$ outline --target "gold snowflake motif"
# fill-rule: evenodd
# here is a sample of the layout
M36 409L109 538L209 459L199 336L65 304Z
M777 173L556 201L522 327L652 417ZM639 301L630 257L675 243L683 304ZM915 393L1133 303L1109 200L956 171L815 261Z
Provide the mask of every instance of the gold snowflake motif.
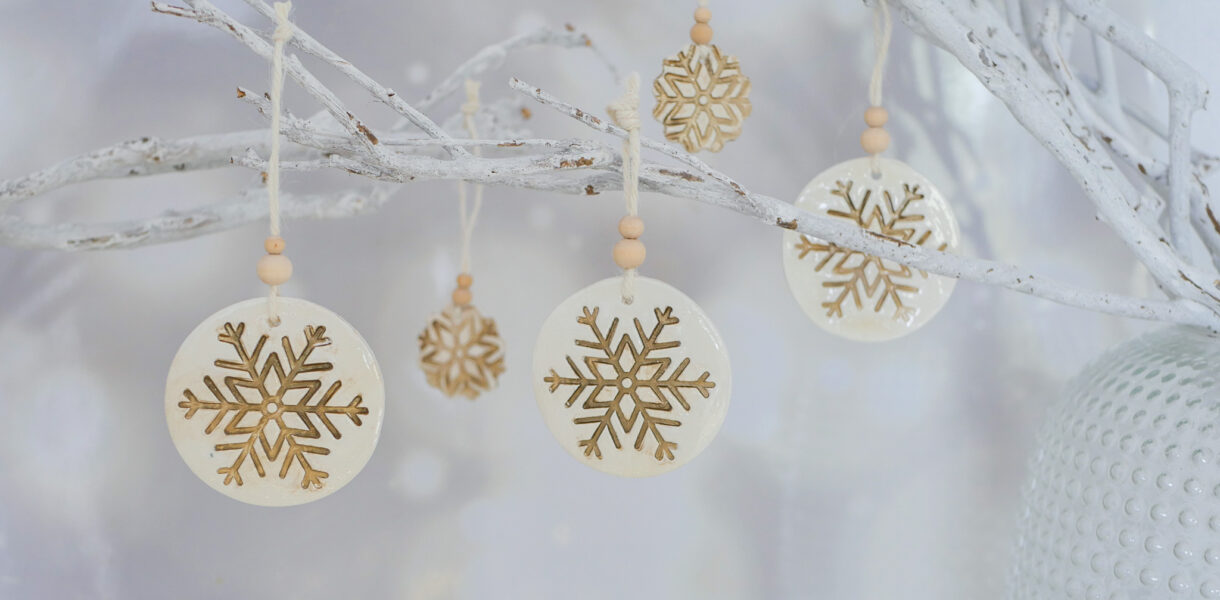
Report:
M570 355L565 358L574 376L562 377L553 367L544 379L553 393L563 386L575 387L564 405L570 407L585 394L581 409L595 414L572 419L576 425L596 425L589 437L578 442L587 456L603 457L599 443L604 433L608 433L616 449L622 449L615 421L624 436L631 435L638 421L640 426L633 447L640 452L649 433L657 445L654 456L657 460L673 460L677 443L665 440L661 427L680 427L681 421L665 416L675 412L671 398L688 412L692 407L683 395L683 390L695 390L707 399L715 384L706 370L695 380L684 380L680 378L691 361L685 357L672 372L666 375L672 362L670 357L657 355L662 351L680 347L681 341L659 341L667 326L677 324L680 320L672 315L673 307L654 308L655 324L651 332L646 333L639 319L633 319L639 346L629 333L623 333L615 346L614 340L619 321L616 316L604 334L598 324L598 309L585 307L577 322L588 327L594 340L575 340L576 346L596 350L595 354L581 357L585 372ZM624 399L630 399L629 416L624 405Z
M683 144L688 153L704 149L716 152L721 150L725 142L736 139L741 133L743 121L751 112L749 79L741 73L736 57L722 55L716 45L708 45L702 58L693 43L664 61L662 73L654 81L654 91L657 102L653 114L663 125L666 138Z
M894 306L893 318L907 321L913 314L913 309L904 304L901 294L916 294L920 289L910 282L915 271L909 267L832 244L816 242L802 235L796 247L800 260L812 255L820 258L815 268L819 272L833 262L831 272L836 278L822 283L825 288L840 288L837 297L822 304L829 317L842 317L845 303L850 297L857 310L865 310L863 300L868 299L874 312L880 313L887 303ZM919 225L926 218L921 214L909 214L909 210L924 199L918 185L903 184L903 199L897 207L889 190L881 190L881 200L876 199L871 189L865 191L858 203L852 196L853 181L837 181L831 194L845 200L847 210L828 209L828 215L851 220L860 227L903 242L922 246L931 238L933 230ZM926 279L929 273L918 269L919 274ZM942 251L948 247L946 242L937 248Z
M499 376L505 370L503 345L494 320L483 316L472 306L451 305L431 320L419 337L421 366L425 373L428 383L450 397L460 395L473 400L494 387Z
M226 323L218 341L233 347L238 360L215 360L216 367L238 373L223 378L223 386L229 393L228 398L211 376L205 376L202 381L216 401L200 400L190 388L183 391L186 400L177 403L185 411L184 419L190 419L199 411L215 411L215 415L205 428L205 433L211 435L224 422L222 434L228 438L241 437L240 441L217 443L213 448L218 452L238 452L232 464L217 471L224 479L224 484L243 485L241 470L248 460L261 478L266 476L263 459L272 464L282 460L279 477L284 479L295 462L302 470L301 488L320 488L329 474L314 467L306 455L329 456L331 449L307 442L322 438L312 419L321 423L335 440L341 439L341 433L330 418L335 415L347 416L358 428L362 423L360 416L370 414L358 393L347 406L333 406L329 404L343 385L339 380L332 382L315 404L310 404L323 386L322 379L304 377L310 374L331 371L334 365L329 362L308 362L313 350L331 344L324 326L305 326L304 345L299 354L295 354L289 336L282 336L281 343L285 361L274 350L260 363L260 358L269 337L266 333L260 336L252 351L248 351L243 340L246 323ZM302 390L299 400L292 402L288 396L295 390ZM247 394L258 396L254 401L247 400Z

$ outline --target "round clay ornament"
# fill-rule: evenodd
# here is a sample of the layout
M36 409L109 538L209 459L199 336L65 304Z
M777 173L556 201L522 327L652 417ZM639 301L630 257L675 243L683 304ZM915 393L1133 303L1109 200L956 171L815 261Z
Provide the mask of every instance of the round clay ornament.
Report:
M946 303L954 287L955 279L936 275L789 231L784 233L783 256L785 271L792 294L809 317L823 329L847 338L862 341L884 341L908 334L928 322ZM880 176L873 175L870 157L841 162L818 175L803 190L795 205L804 210L846 220L868 230L915 245L952 252L959 244L960 231L947 201L927 179L901 161L880 158Z
M580 462L604 472L627 477L644 477L662 474L688 462L706 448L720 428L728 408L731 389L731 372L725 345L708 317L695 302L673 287L651 278L637 277L632 303L623 303L620 277L602 280L572 295L557 307L543 325L534 351L533 372L536 401L546 424L564 449Z
M169 371L164 405L170 433L179 454L197 476L214 489L239 501L262 506L289 506L317 500L344 486L364 467L376 446L384 413L384 385L375 357L359 333L338 315L316 304L293 298L277 298L278 325L269 323L267 298L257 298L230 305L204 320L183 342Z

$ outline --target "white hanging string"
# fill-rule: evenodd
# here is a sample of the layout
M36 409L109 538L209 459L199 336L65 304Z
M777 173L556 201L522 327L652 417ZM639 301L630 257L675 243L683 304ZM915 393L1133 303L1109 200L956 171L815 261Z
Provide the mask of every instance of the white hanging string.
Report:
M632 73L626 78L624 94L606 108L615 123L627 131L628 135L622 146L622 164L624 199L628 216L638 216L640 151L639 80L639 73ZM623 274L621 295L624 303L629 304L634 300L636 268L623 269Z
M882 93L883 79L892 36L892 21L888 7L887 0L874 0L873 25L874 33L875 59L868 91L870 105L879 107L882 103ZM871 166L874 176L880 175L880 154L873 154L871 158Z
M275 2L274 7L276 18L276 26L272 36L273 44L270 101L272 105L271 124L271 143L267 174L267 188L269 207L269 228L271 236L279 236L281 229L279 194L280 188L280 132L284 75L283 62L284 46L293 36L293 27L287 18L292 6L291 2ZM279 320L276 301L279 293L279 285L269 285L268 304L269 319L272 325L279 325Z
M870 105L879 107L882 103L882 90L883 78L892 35L892 21L886 0L875 0L873 19L874 32L875 60L868 91Z
M471 242L476 221L483 203L483 185L479 183L474 183L474 197L473 208L468 208L467 191L467 182L459 179L458 184L459 208L461 235L461 273L470 274L471 270ZM479 109L479 89L480 85L478 81L467 79L465 83L466 101L461 108L464 126L471 139L478 139L475 117ZM476 145L472 151L475 157L481 156L481 149Z

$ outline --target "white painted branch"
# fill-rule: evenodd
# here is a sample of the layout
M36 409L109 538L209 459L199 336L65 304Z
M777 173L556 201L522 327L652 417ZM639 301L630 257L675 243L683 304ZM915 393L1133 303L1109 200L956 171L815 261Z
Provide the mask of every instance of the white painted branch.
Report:
M1014 266L987 260L960 256L912 244L864 230L842 220L801 210L789 203L751 192L728 176L715 170L702 161L672 145L641 137L641 147L658 151L684 162L711 179L708 183L685 175L686 184L677 185L668 178L653 178L641 173L641 189L673 195L681 195L748 215L762 222L794 230L854 250L889 259L933 273L1001 287L1045 298L1063 304L1122 316L1202 325L1218 331L1220 317L1197 303L1186 301L1154 301L1080 289L1024 270ZM624 138L628 133L616 125L557 99L538 88L513 78L510 86L596 130ZM648 172L664 172L660 168L649 165Z
M376 137L368 127L348 109L339 99L302 65L295 55L285 55L284 60L285 74L289 76L326 109L338 123L344 127L356 142L362 145L374 160L384 159L384 153L376 144ZM252 30L234 19L205 0L189 0L190 9L168 6L154 1L152 5L154 11L177 16L184 16L229 33L265 60L270 60L273 46Z
M7 245L20 248L70 250L106 250L183 240L230 229L268 218L268 206L265 191L257 189L243 192L230 200L182 212L166 212L156 218L93 224L65 224L45 225L30 223L11 215L0 214L0 239ZM387 199L392 188L382 186L363 191L350 191L335 195L300 195L281 192L281 214L292 219L324 219L352 217L379 208Z
M959 3L948 0L889 0L898 14L919 33L957 57L1078 180L1104 220L1124 240L1171 298L1167 300L1141 299L1077 288L1010 265L931 250L869 232L837 219L802 211L783 201L753 193L732 178L673 145L644 139L642 145L682 164L686 168L647 163L641 169L641 189L721 206L762 221L935 273L1011 289L1069 305L1121 316L1196 325L1220 332L1220 306L1211 265L1190 265L1179 242L1182 197L1187 198L1196 229L1207 218L1220 241L1220 227L1204 193L1181 195L1183 175L1197 178L1214 164L1182 142L1199 99L1187 88L1168 120L1169 159L1163 161L1131 142L1122 104L1113 97L1113 73L1099 52L1101 80L1094 90L1078 82L1065 55L1077 17L1091 33L1133 55L1172 88L1192 75L1131 28L1114 24L1113 15L1092 0L1049 0L1042 12L1009 1L1003 14L991 3ZM422 138L391 132L374 133L291 55L286 61L288 75L322 105L338 129L319 118L285 118L283 133L293 144L284 166L294 170L337 169L393 184L418 179L459 179L553 192L595 194L621 188L619 151L599 142L532 138L469 140L453 138L422 113L297 27L292 44L340 71L427 136ZM118 144L0 184L0 243L23 247L74 249L118 248L181 239L236 226L266 217L265 193L252 189L229 201L146 220L92 225L34 225L2 212L17 202L61 186L93 179L228 166L265 170L265 130L164 142L148 140ZM417 104L430 108L465 79L499 66L509 52L538 43L566 47L591 46L587 38L573 32L540 32L514 37L478 51ZM368 190L332 197L290 196L283 201L286 216L328 218L353 215L378 207L396 186L378 183ZM204 0L186 0L190 9L154 3L154 11L192 19L228 33L266 60L271 46L258 34ZM1097 140L1099 135L1119 160L1144 166L1141 174L1172 197L1176 209L1175 244L1167 243L1156 221L1158 201L1141 197ZM512 87L598 131L622 137L622 129L514 79ZM467 147L501 147L497 157L473 157ZM267 101L241 89L238 96L263 112ZM262 0L245 1L267 17L271 10ZM497 102L481 118L506 109ZM436 157L435 149L445 149L449 158ZM1074 17L1061 14L1060 1Z
M1124 51L1164 82L1169 92L1169 121L1168 200L1170 233L1174 248L1195 265L1210 264L1209 257L1196 252L1199 233L1192 226L1190 220L1191 203L1190 196L1192 190L1190 133L1193 113L1204 108L1208 91L1204 79L1186 63L1131 25L1121 20L1097 0L1062 0L1064 4L1079 20L1088 29Z
M1127 245L1158 283L1171 297L1190 299L1214 310L1220 308L1220 298L1213 269L1188 264L1173 248L1165 236L1141 219L1131 208L1138 193L1100 146L1078 114L1071 110L1064 92L1046 72L1036 67L1038 63L1031 52L1004 24L1004 20L990 5L952 2L948 0L890 0L907 7L906 14L917 20L922 28L937 39L998 98L1003 101L1015 118L1068 169L1097 209L1099 215Z
M450 136L431 120L401 98L393 90L381 85L352 64L316 41L306 32L294 26L294 34L290 40L291 44L327 63L369 92L373 97L389 106L412 123L430 137L448 142ZM273 21L276 17L273 9L260 0L244 0L254 9ZM464 157L469 154L462 148L446 144L445 148L453 157ZM192 7L209 6L206 0L186 0ZM371 134L367 134L374 145L378 142Z
M266 129L225 134L199 136L170 141L147 137L123 142L78 156L15 179L0 182L0 213L22 201L67 185L98 179L130 177L227 166L230 157L249 148L264 148L268 137Z

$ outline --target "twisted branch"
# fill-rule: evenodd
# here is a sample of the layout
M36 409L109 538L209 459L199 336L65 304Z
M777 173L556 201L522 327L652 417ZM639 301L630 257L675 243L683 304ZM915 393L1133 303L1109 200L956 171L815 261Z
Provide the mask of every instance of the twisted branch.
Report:
M1212 206L1202 179L1220 160L1188 146L1192 113L1202 107L1207 91L1202 79L1188 66L1094 0L1005 1L1006 13L987 2L962 3L949 0L888 0L900 17L918 33L957 57L1070 172L1100 215L1146 267L1168 299L1145 299L1083 289L1002 262L952 255L867 231L840 220L799 210L787 203L754 192L676 146L645 139L641 145L682 166L645 162L641 169L641 189L710 203L845 248L877 256L928 272L999 286L1073 306L1120 316L1196 325L1220 331L1220 278L1213 263L1220 254L1220 208ZM423 113L453 92L460 81L500 66L512 51L537 44L593 48L587 37L572 30L526 34L483 48L414 106L298 28L292 45L340 72L401 117L398 125L377 133L357 117L294 56L286 57L286 71L324 110L306 120L289 115L282 131L289 140L285 168L304 170L336 169L375 180L371 185L335 196L289 196L283 200L286 217L329 218L354 215L379 207L399 183L420 179L459 179L545 191L591 195L621 188L618 151L606 144L587 140L519 139L520 106L498 103L479 117L497 120L487 140L457 140ZM27 248L110 249L177 240L237 226L266 216L264 192L258 186L219 204L123 223L35 225L4 211L58 187L99 179L235 166L260 171L265 168L265 129L168 141L143 138L96 151L0 184L0 243ZM1165 126L1118 99L1113 64L1113 48L1130 55L1167 84L1170 109ZM187 8L153 2L155 12L196 20L228 34L266 60L271 50L266 38L204 0L186 0ZM515 78L509 84L533 101L567 115L600 133L623 137L623 130ZM1076 76L1067 58L1077 21L1091 38L1099 77L1091 82ZM1167 141L1167 155L1159 157L1134 135L1151 133ZM267 106L263 97L239 88L238 97L262 113ZM499 156L476 158L467 149L472 146L502 148ZM245 1L267 17L272 10L263 0ZM423 136L402 132L413 125Z

